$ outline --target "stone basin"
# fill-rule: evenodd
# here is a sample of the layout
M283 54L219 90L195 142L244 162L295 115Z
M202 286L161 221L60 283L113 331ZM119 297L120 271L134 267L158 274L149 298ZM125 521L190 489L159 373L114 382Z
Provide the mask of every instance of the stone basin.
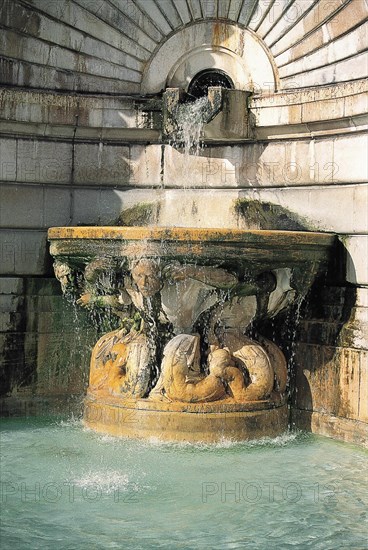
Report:
M58 227L49 229L48 237L51 244L50 251L52 256L66 259L77 266L85 263L101 255L118 259L125 258L154 257L165 259L181 259L188 262L193 261L207 264L216 263L229 263L247 267L248 272L287 266L295 266L315 270L321 268L328 260L328 253L336 236L326 233L291 231L246 230L211 228L204 229L173 227L102 227Z
M107 308L123 320L121 328L105 335L96 343L91 356L90 382L85 403L84 423L94 430L114 435L140 438L159 437L166 440L215 441L225 438L241 440L278 435L287 429L288 417L286 399L287 365L282 349L259 333L255 340L250 328L272 317L306 294L317 274L326 270L335 239L335 235L309 232L163 227L62 227L49 229L50 252L55 259L55 273L65 290L72 287L80 305Z

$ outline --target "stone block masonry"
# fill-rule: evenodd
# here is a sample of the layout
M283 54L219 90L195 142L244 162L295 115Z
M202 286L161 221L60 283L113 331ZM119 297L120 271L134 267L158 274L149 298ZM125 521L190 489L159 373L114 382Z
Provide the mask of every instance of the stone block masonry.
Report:
M366 428L367 278L368 189L367 142L366 20L368 7L365 1L297 3L231 2L227 11L225 2L212 3L174 2L129 1L120 9L117 2L20 0L4 0L0 9L0 305L0 345L5 412L28 410L20 397L27 394L28 403L69 391L83 392L88 338L80 348L74 329L74 315L54 284L46 237L47 228L54 226L110 224L119 217L132 223L135 212L151 212L147 223L201 227L260 228L277 217L277 229L293 220L306 229L334 232L341 236L342 250L339 266L330 275L322 297L315 300L323 309L306 311L300 326L291 379L293 386L293 421L318 433L363 442ZM207 142L198 157L185 158L178 147L160 141L160 94L167 85L186 89L194 75L209 66L232 73L236 88L253 92L248 104L253 136L247 141ZM253 204L252 220L235 209L238 200ZM72 373L71 361L79 367Z

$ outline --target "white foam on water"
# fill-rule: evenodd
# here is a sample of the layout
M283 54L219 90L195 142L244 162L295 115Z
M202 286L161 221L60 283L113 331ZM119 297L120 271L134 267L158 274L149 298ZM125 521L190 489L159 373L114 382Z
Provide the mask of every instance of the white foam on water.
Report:
M260 439L256 439L243 441L238 441L224 436L218 442L212 442L167 441L155 436L145 439L135 439L99 434L98 439L101 443L114 443L119 442L132 443L140 449L157 447L165 449L185 449L212 450L237 448L270 447L284 447L299 439L303 440L311 435L304 432L295 430L291 432L287 432L275 437L265 437ZM94 431L87 428L84 428L89 431Z
M251 440L245 443L246 446L255 447L260 446L260 447L264 446L283 447L306 435L304 432L298 431L294 431L290 432L286 432L282 434L275 437L266 437L259 439L255 440Z
M72 481L74 485L83 489L97 489L106 494L110 494L117 490L132 489L132 484L129 479L128 475L115 470L107 470L101 471L90 471Z
M82 416L75 416L73 413L69 418L60 420L60 421L55 422L57 427L66 428L79 428L83 426L83 420Z

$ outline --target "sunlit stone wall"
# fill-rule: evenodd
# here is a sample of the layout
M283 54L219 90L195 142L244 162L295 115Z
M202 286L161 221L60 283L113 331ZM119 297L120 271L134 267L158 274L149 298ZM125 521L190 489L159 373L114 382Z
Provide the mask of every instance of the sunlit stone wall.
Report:
M365 21L368 14L365 0L274 1L188 0L160 2L152 0L99 0L4 0L0 7L0 134L0 337L4 412L13 409L20 399L33 404L34 397L83 393L88 365L88 346L95 334L78 343L75 334L75 312L62 303L58 286L54 282L45 231L53 225L111 224L122 214L124 223L148 223L202 227L283 228L279 217L247 216L241 206L266 204L291 214L301 228L339 233L342 249L338 272L330 276L328 284L311 302L298 329L298 341L292 375L294 423L318 432L358 441L367 433L367 321L368 303L367 256L367 69ZM207 143L197 157L185 158L181 151L161 142L159 109L142 101L142 94L156 94L168 85L186 88L193 74L207 66L230 71L236 87L253 92L249 103L252 132L247 142ZM78 370L70 369L72 348L77 346Z

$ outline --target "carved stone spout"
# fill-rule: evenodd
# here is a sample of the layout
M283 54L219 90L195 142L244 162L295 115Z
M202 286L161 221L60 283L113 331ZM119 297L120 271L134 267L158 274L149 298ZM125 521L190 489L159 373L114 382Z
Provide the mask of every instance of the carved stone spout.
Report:
M183 102L186 96L184 92L178 88L167 88L163 95L163 136L173 138L178 135L180 140L179 114L181 109L185 108L185 103L183 106ZM201 102L198 122L202 124L206 124L212 120L221 110L223 101L223 89L220 87L209 87L208 92L208 96Z
M247 91L221 88L217 86L208 87L208 95L197 100L198 109L194 110L197 120L192 122L203 127L201 139L219 141L227 140L236 141L251 138L251 129L248 106L248 99L251 94ZM187 110L189 118L193 116L190 111L193 104L183 90L176 88L169 88L164 92L162 105L163 113L163 123L162 130L164 138L179 142L184 140L182 124Z

